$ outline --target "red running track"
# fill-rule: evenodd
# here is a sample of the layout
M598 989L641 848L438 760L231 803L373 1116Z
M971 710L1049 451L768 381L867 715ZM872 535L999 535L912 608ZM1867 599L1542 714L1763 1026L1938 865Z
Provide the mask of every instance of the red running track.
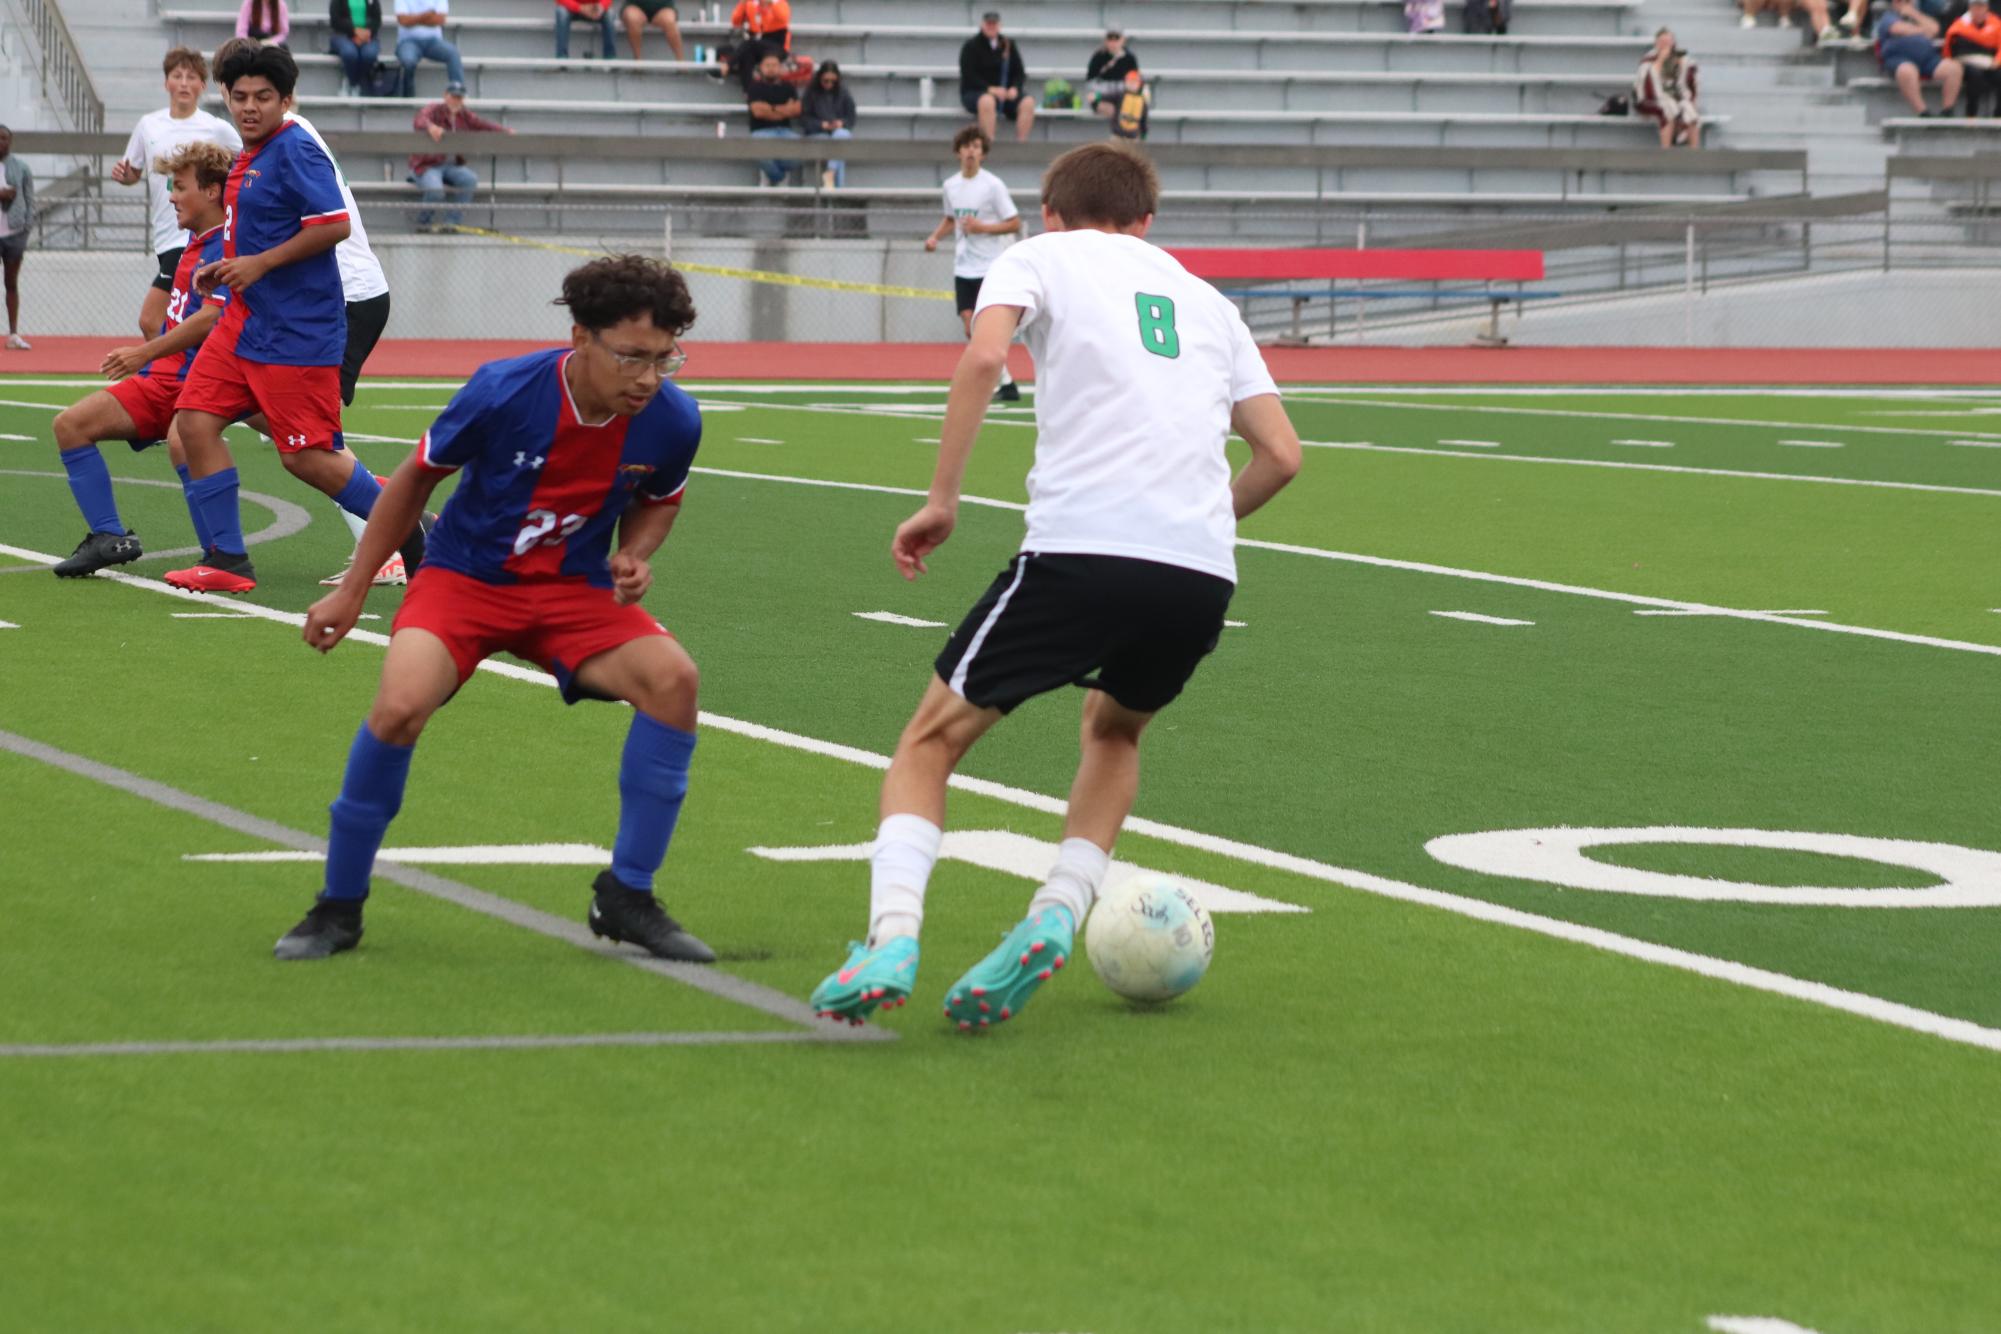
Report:
M1830 349L1447 347L1271 347L1264 350L1269 367L1280 383L1345 384L1818 385L1982 385L1996 382L1997 356L1986 349ZM774 380L948 381L963 344L714 343L691 340L688 373L690 380ZM548 345L526 341L390 340L380 343L366 369L372 378L465 377L479 364ZM88 374L96 372L106 352L130 339L43 337L28 351L0 351L0 374ZM1032 363L1018 346L1012 364L1018 377L1032 380Z

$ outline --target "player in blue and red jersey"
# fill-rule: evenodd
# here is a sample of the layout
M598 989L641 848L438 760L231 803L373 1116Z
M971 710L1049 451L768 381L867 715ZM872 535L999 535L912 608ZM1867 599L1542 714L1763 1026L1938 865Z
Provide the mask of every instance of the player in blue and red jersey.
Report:
M115 349L105 359L101 371L119 382L72 405L54 418L53 431L77 505L91 529L69 557L52 568L59 577L77 577L137 559L143 554L137 535L125 528L112 495L110 475L96 442L123 439L137 447L168 438L186 368L230 300L227 288L216 288L205 302L195 297L193 275L200 264L220 258L224 213L221 199L234 154L220 145L204 141L185 145L171 157L154 163L154 170L170 177L169 197L180 225L190 232L175 273L162 334L141 346ZM176 444L169 448L203 546L208 545L189 470Z
M567 275L561 300L573 316L572 346L486 365L477 371L391 477L341 586L308 609L306 643L327 652L356 624L375 572L443 479L463 468L397 615L377 694L351 749L340 794L333 804L324 887L312 909L275 947L279 959L320 959L358 944L372 863L402 799L415 742L429 719L491 654L504 651L537 663L556 677L566 703L585 698L624 700L636 710L618 771L621 808L611 867L596 878L588 925L598 935L638 944L660 958L710 963L714 953L663 911L652 891L685 795L697 717L696 666L675 639L637 604L652 583L649 559L673 525L700 436L700 414L692 397L667 381L683 361L677 339L696 318L684 279L671 267L636 255L597 260Z
M235 297L187 375L176 420L210 536L202 560L194 567L165 574L168 583L195 591L248 592L256 583L241 532L237 474L221 432L231 422L261 412L287 470L363 519L371 513L381 485L344 449L341 428L340 368L347 339L344 290L334 249L352 230L334 163L312 136L284 117L293 100L298 68L284 47L266 46L234 51L216 70L244 145L224 190L223 258L196 271L197 291L224 284ZM421 557L421 536L413 529L403 549L411 566Z

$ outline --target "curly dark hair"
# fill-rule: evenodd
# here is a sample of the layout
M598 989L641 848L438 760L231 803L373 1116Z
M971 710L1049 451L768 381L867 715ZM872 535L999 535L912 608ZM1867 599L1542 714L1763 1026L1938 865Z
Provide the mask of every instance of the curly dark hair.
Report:
M684 277L668 263L632 253L600 258L570 272L564 279L562 296L553 303L567 308L576 324L596 333L641 314L649 314L655 327L679 336L695 323L696 312Z
M217 81L223 88L231 88L238 79L245 77L265 77L281 98L291 98L296 87L298 68L290 52L281 46L265 45L247 49L238 48L218 63L215 72Z
M952 142L952 150L955 154L969 143L977 142L982 146L983 154L991 153L993 145L991 138L975 124L963 128L956 134Z

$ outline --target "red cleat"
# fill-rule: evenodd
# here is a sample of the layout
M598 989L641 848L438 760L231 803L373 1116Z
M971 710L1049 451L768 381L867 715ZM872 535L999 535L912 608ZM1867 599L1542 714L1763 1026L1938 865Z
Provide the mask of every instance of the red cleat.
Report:
M204 553L204 561L186 569L167 572L163 577L170 586L194 592L248 593L256 587L254 568L247 556L230 556L212 549Z

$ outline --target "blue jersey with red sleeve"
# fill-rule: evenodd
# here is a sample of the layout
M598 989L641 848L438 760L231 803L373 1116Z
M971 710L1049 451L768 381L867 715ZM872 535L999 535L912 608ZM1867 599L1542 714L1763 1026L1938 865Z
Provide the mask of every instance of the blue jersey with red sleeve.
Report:
M569 349L553 349L481 366L419 441L420 463L434 472L466 470L429 537L424 566L438 566L491 584L570 579L611 587L609 556L616 523L631 504L678 504L702 433L699 409L691 396L669 381L639 415L589 423L582 421L564 375Z
M287 120L264 141L238 154L225 187L224 256L231 258L260 254L287 242L305 228L349 219L334 164L311 136ZM346 339L345 293L333 248L272 270L239 294L227 318L240 322L235 351L245 359L265 364L334 367L342 362Z
M174 277L165 319L161 332L163 336L195 313L201 303L194 290L193 274L199 266L223 259L223 227L217 226L198 236L191 236L184 247ZM162 374L184 378L201 347L198 343L182 353L160 358L140 370L138 376L150 376L157 367ZM218 286L210 294L206 304L227 308L231 295L226 287Z

